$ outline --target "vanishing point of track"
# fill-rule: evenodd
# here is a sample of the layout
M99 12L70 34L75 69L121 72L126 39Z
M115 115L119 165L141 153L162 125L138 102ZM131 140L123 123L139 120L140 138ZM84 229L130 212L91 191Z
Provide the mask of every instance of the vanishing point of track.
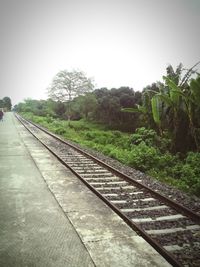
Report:
M41 127L16 115L19 120L27 129L32 134L50 151L97 195L108 205L134 230L155 248L168 262L174 266L200 266L200 215L194 212L174 201L162 195L157 191L150 188L142 184L141 181L128 176L91 155L53 134Z

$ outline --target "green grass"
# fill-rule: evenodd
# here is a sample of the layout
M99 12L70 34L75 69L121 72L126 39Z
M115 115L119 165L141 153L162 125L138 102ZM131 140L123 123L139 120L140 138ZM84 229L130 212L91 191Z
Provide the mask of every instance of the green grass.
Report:
M112 131L107 129L104 125L90 122L84 120L67 122L63 120L54 119L50 117L46 117L36 116L31 113L23 113L22 116L45 127L54 133L74 142L78 143L84 147L91 148L119 161L129 166L137 169L161 181L176 187L184 191L197 196L200 196L200 172L199 167L200 157L200 153L189 152L185 160L180 160L177 155L173 155L168 152L167 147L170 142L167 138L163 139L160 139L153 130L148 130L144 128L140 128L135 134L129 134L118 131Z

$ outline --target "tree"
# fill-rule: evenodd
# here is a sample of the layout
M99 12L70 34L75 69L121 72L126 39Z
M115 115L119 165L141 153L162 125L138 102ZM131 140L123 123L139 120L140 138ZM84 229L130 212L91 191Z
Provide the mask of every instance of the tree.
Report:
M175 145L180 143L180 132L182 135L182 131L181 127L185 118L188 120L188 126L189 132L194 141L197 151L200 151L200 146L198 138L199 129L198 120L196 114L199 114L200 104L200 75L195 79L190 77L195 73L194 68L199 62L188 70L185 76L181 80L182 67L181 63L177 68L175 73L170 65L167 70L167 76L163 76L165 84L160 87L160 91L152 97L152 106L153 116L154 120L158 126L160 126L161 120L161 116L163 113L165 118L169 117L172 124L173 133L173 137ZM182 141L181 144L182 147Z
M97 100L94 94L90 93L86 93L85 96L80 96L78 97L76 102L78 103L80 112L85 118L86 119L88 119L89 115L90 114L94 113L97 107Z
M167 75L163 77L164 82L159 82L151 86L144 88L142 96L142 105L137 105L137 108L125 108L121 111L130 112L140 112L146 120L147 123L151 128L159 130L161 137L166 129L172 138L172 144L171 149L176 152L178 151L184 153L189 150L195 150L200 151L200 78L200 74L194 69L200 62L198 62L190 68L182 78L183 71L186 71L180 63L175 70L170 64L167 68ZM198 74L195 79L191 76Z
M8 97L4 97L1 102L2 107L8 111L10 111L12 107L11 99Z
M4 107L4 103L2 99L0 99L0 108L3 108Z
M66 111L66 105L62 102L60 101L58 101L54 104L53 109L54 112L58 117L63 118Z
M70 121L71 108L70 103L74 97L81 95L83 95L87 92L88 92L92 91L94 86L91 79L86 77L84 73L81 71L77 71L75 70L70 72L66 70L64 70L57 73L48 89L48 96L54 100L64 102L68 102L68 108L67 113L68 121Z

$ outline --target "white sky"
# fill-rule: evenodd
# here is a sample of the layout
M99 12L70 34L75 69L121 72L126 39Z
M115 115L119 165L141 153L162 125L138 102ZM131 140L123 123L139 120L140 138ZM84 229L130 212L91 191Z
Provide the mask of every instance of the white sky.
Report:
M175 68L181 61L187 69L200 60L200 0L0 0L0 97L9 96L14 105L26 98L41 99L47 99L46 89L58 71L65 69L79 69L85 72L88 77L94 77L96 88L105 87L110 88L114 87L127 86L140 90L147 85L162 79L167 65L172 64Z

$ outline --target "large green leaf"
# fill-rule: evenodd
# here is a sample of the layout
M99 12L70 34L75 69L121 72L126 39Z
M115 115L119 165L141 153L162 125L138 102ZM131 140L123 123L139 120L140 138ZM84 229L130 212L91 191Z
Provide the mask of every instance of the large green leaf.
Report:
M137 109L139 108L121 108L121 111L124 112L134 113L135 112L141 112Z
M179 105L180 97L179 91L180 92L181 92L180 88L169 78L164 76L163 78L166 82L166 83L168 86L170 90L169 94L170 94L171 101L176 105Z
M169 89L177 90L180 88L174 83L175 82L168 77L164 76L163 75L163 79L167 82L165 83L171 88Z
M145 107L143 106L137 105L137 108L122 108L121 111L124 112L134 113L136 112L139 113L137 112L142 113L146 113L147 111Z
M159 97L157 97L156 95L152 97L151 102L152 108L153 118L156 124L160 125L161 121L160 120L160 104Z
M192 93L194 97L194 101L199 107L200 105L200 78L199 76L196 80L194 79L191 80L190 86Z
M165 94L161 93L157 94L156 96L160 98L160 100L162 100L166 105L170 107L173 106L173 103L169 96Z

